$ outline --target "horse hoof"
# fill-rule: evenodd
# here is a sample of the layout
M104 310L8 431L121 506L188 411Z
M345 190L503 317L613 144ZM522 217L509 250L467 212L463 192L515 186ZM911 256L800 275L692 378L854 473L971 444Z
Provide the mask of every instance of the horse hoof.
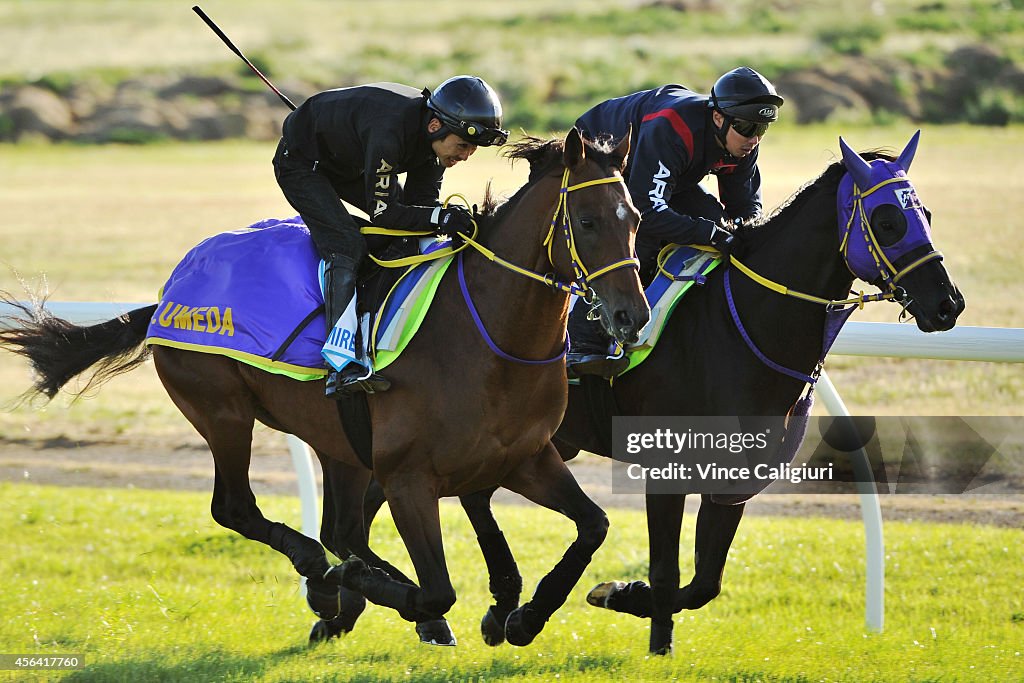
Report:
M670 655L672 652L672 639L673 625L671 621L666 624L656 623L652 621L650 634L649 649L650 654L655 655Z
M340 587L343 587L353 591L358 591L358 582L364 575L368 567L365 562L355 555L350 555L342 564L331 567L325 575L325 579Z
M505 636L509 644L516 646L528 646L542 630L544 622L537 617L535 611L528 604L519 607L510 612L505 623Z
M505 642L505 626L509 613L507 610L502 610L495 605L491 605L488 609L481 622L481 635L486 645L496 647Z
M321 620L331 620L338 616L342 609L340 588L332 583L323 579L307 579L306 586L306 598L308 606Z
M344 634L352 631L356 622L366 607L366 600L364 596L358 592L343 588L341 591L341 612L339 616L330 623L336 624L339 630L339 634Z
M313 626L309 635L309 645L316 645L326 642L333 638L339 637L349 631L340 628L336 625L337 620L319 620Z
M649 618L651 614L651 589L644 581L635 581L628 583L621 581L613 581L599 584L589 592L586 599L590 605L643 618Z
M586 599L587 603L593 606L606 609L610 609L608 602L611 597L616 593L624 589L627 584L622 581L602 582L596 586L587 594Z
M416 628L417 633L421 642L427 644L441 646L453 646L457 645L456 639L448 623L444 618L417 623Z

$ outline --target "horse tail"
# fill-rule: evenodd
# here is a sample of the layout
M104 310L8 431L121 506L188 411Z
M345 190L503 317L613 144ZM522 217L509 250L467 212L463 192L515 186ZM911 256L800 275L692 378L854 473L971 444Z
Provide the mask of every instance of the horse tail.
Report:
M0 347L28 359L36 374L33 386L26 394L43 394L50 400L73 378L92 368L84 387L72 393L76 398L116 376L134 369L149 357L150 351L144 342L150 319L157 308L156 304L137 309L105 322L89 326L81 326L55 316L44 307L43 302L28 304L16 301L5 293L0 293L0 302L17 311L0 317Z

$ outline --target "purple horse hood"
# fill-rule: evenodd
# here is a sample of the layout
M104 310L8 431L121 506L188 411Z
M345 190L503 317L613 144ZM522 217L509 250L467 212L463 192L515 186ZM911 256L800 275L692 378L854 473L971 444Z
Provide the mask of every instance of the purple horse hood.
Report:
M837 196L840 236L848 265L855 276L867 282L874 282L879 279L888 280L897 274L892 264L916 249L932 245L929 222L915 189L906 175L916 151L920 134L918 130L895 162L878 159L868 162L855 152L840 138L843 161L848 173L841 180ZM870 220L875 209L884 204L892 205L898 208L906 218L907 231L897 242L884 247L880 246L872 230Z

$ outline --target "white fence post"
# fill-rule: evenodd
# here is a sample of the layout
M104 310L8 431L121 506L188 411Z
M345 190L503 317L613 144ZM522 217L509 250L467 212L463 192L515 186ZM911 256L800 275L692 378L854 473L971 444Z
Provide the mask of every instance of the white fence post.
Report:
M885 563L881 508L877 493L871 483L858 481L857 486L865 532L865 552L866 574L865 599L865 620L868 628L876 632L882 632L884 625L884 585ZM821 395L830 416L851 416L827 374L824 370L820 375L817 391ZM863 459L867 472L872 468L863 447L851 456Z

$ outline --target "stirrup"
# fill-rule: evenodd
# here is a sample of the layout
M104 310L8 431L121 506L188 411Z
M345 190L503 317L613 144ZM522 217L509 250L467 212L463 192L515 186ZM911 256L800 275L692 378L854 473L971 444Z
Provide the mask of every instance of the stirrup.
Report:
M381 375L367 371L365 375L357 371L351 371L347 369L341 372L332 372L328 374L325 390L325 396L337 400L360 391L370 394L387 391L391 385L390 381Z
M567 375L569 379L576 379L584 375L594 375L609 379L616 376L625 370L629 364L629 359L624 355L612 356L602 353L585 354L581 353L577 354L569 353L566 358Z

